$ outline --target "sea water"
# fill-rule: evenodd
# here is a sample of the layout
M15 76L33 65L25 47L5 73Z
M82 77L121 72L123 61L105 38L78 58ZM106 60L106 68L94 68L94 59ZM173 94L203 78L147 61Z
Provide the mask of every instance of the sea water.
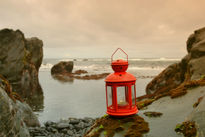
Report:
M72 81L67 82L63 82L53 79L51 75L50 70L52 66L60 61L74 61L74 67L73 71L81 69L88 71L88 74L98 74L107 72L112 73L113 72L110 65L110 59L99 59L44 59L39 72L39 80L43 90L44 94L43 109L39 110L35 112L38 116L41 123L51 120L52 121L57 121L61 119L66 119L70 117L82 118L85 117L99 117L105 114L106 108L105 85L104 79L96 80L79 80L75 79ZM179 61L179 59L168 59L164 58L154 59L136 59L132 58L134 59L129 59L129 66L127 71L133 74L137 78L136 85L136 96L140 96L146 94L145 90L146 86L152 79L152 78L158 74L165 68L169 65L175 63Z

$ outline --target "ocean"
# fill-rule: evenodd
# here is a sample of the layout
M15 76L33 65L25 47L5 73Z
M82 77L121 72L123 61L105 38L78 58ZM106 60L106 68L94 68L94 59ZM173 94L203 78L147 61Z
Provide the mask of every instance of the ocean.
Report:
M112 73L113 72L110 65L110 59L102 58L78 59L74 59L70 58L68 59L44 59L39 72L39 80L42 87L44 93L43 108L35 112L38 116L41 123L48 121L57 121L61 119L66 119L70 117L82 118L85 117L99 117L105 114L106 110L105 84L104 79L96 80L79 80L75 79L72 81L66 82L62 82L52 78L50 71L52 66L60 61L74 61L74 67L73 71L81 69L88 71L89 74L98 74L107 72ZM129 61L129 66L127 71L133 74L137 78L136 85L136 96L140 96L145 94L145 90L146 86L152 79L152 78L158 74L169 65L180 61L179 59L163 58L148 58L144 59L131 58Z

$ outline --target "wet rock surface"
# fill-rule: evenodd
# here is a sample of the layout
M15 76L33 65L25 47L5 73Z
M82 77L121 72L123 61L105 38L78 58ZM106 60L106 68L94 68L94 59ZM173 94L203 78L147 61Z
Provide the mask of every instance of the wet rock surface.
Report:
M15 30L9 29L2 29L4 30L0 30L0 74L4 76L9 82L11 84L12 90L12 91L17 93L32 106L33 105L37 107L35 108L42 108L43 104L43 94L42 89L39 83L38 76L38 71L40 66L42 62L43 54L43 43L40 39L36 38L32 38L28 39L25 38L23 33L19 30L13 31Z
M205 121L204 116L204 109L203 98L196 108L193 108L193 105L200 97L205 95L205 86L199 86L195 88L191 88L187 90L187 94L173 99L167 96L158 99L153 102L149 105L143 109L139 111L138 115L143 116L143 117L149 124L150 131L145 135L148 137L165 137L163 136L170 137L179 137L183 136L183 134L179 134L175 132L175 127L176 129L177 124L182 123L186 121L191 121L195 122L197 135L198 134L202 136L205 135L204 125ZM164 114L159 117L150 117L144 116L145 111L146 112L159 112Z
M86 117L88 118L76 119L78 118L70 118L67 120L61 120L58 122L46 121L48 122L44 123L44 126L40 127L33 127L35 128L30 127L29 130L31 137L35 137L39 136L44 137L83 137L86 132L90 129L93 124L95 120L95 119Z
M197 126L196 127L197 131L197 135L202 137L205 136L205 100L204 96L205 96L204 94L202 99L202 97L197 98L199 99L198 102L199 100L198 104L193 110L186 118L185 121L194 121Z
M139 114L146 114L146 112L150 112L157 111L164 114L158 118L154 118L150 116L143 118L149 122L150 130L146 135L152 137L165 137L163 136L171 137L188 136L192 137L197 136L205 136L205 110L204 112L205 106L204 102L205 90L205 68L204 64L205 58L205 28L197 30L188 38L187 43L187 49L188 53L180 62L173 64L168 67L152 80L147 86L146 90L147 94L137 98L137 106L139 110ZM182 134L175 133L174 129L178 132ZM179 125L178 123L183 123ZM150 113L147 114L150 115Z

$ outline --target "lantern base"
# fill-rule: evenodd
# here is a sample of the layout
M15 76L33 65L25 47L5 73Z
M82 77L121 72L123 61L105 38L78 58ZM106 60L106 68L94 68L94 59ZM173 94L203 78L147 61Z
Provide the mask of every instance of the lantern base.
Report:
M135 107L133 108L128 110L122 109L118 109L117 111L112 109L110 109L108 108L106 113L109 115L114 116L128 116L133 115L137 113L138 113L138 111L137 107Z

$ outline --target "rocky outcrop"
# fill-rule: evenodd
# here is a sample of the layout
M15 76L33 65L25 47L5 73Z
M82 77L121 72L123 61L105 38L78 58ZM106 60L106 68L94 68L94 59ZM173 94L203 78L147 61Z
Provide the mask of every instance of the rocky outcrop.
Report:
M26 100L30 104L36 104L42 106L43 100L43 94L42 89L39 83L38 76L38 70L42 62L43 54L43 42L37 38L26 39L23 33L19 30L14 31L10 29L2 29L4 30L0 30L0 74L4 76L10 83L12 87L12 90L17 93Z
M157 111L164 114L156 120L147 118L146 120L149 122L150 127L150 131L146 136L156 136L161 137L168 136L172 137L177 136L181 133L181 136L198 136L202 137L205 136L205 99L204 101L205 93L205 66L204 64L205 60L205 27L196 31L188 38L187 43L187 50L188 54L179 62L171 65L163 71L148 84L146 90L147 94L138 98L137 102L137 106L140 111L139 112L147 111L148 112ZM174 125L176 127L174 131L173 129Z
M54 65L51 69L51 74L54 75L62 74L63 75L64 74L71 73L73 69L73 61L66 61L68 62L64 61L62 61Z
M175 88L181 84L188 81L195 80L202 78L205 74L205 28L201 29L197 30L193 33L195 34L190 35L187 41L187 50L188 54L178 63L170 65L170 66L163 71L148 84L146 88L146 92L147 94L151 94L156 93L154 94L169 92L170 90Z
M177 132L180 130L186 134L189 133L189 137L194 137L194 135L197 131L197 137L203 137L205 134L205 114L205 108L204 99L200 102L196 108L193 107L196 101L200 98L205 95L205 86L199 86L194 88L190 88L187 90L187 94L178 98L172 99L170 97L166 96L154 101L154 102L142 110L139 111L139 115L141 115L141 113L153 111L156 111L164 114L160 117L155 117L157 118L151 117L144 117L144 118L149 124L150 131L147 136L148 137L176 137L183 136L183 134L175 133L176 129L180 129ZM188 130L185 126L178 126L182 124L182 123L189 126ZM192 123L195 123L195 127L196 129L193 133L194 127ZM189 120L191 124L186 124Z
M108 75L110 74L108 73L97 74L87 75L83 75L81 74L85 74L89 73L85 70L77 70L74 72L72 72L74 66L73 61L69 61L65 62L66 61L62 61L54 65L51 69L51 75L52 75L54 79L59 80L61 82L72 82L75 80L73 79L89 80L96 80L104 78Z
M14 94L9 88L9 82L4 79L0 79L0 124L0 136L3 137L29 137L30 135L27 127L33 127L40 126L40 124L37 118L30 107L26 104L16 99L17 98L16 95L18 94Z
M149 132L149 124L141 117L137 115L128 116L124 117L113 117L108 115L104 115L104 116L96 120L94 124L90 130L83 136L88 137L116 137L120 136L129 137L141 137L148 132Z
M30 62L35 65L37 71L38 71L42 63L43 57L43 48L42 48L43 46L43 42L37 38L35 37L31 38L27 38L26 41L26 48L30 53L31 57Z

